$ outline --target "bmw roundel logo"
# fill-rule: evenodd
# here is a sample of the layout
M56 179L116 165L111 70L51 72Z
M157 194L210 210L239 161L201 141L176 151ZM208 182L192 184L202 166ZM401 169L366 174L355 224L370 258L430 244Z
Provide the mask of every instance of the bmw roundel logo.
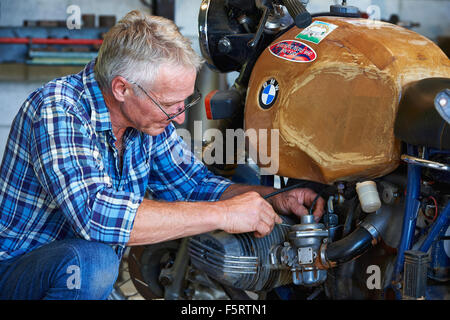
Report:
M265 82L260 90L259 97L259 103L261 108L266 109L270 108L276 101L278 96L279 86L277 81L273 78L271 78Z

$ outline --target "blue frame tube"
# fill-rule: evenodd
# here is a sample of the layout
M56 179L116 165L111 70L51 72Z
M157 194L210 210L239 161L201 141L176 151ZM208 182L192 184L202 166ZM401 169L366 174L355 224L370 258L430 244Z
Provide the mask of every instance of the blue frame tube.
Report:
M413 164L408 164L407 190L405 202L405 210L400 244L398 250L397 258L393 276L394 281L400 281L400 274L403 270L404 258L404 252L410 249L412 244L420 202L419 198L420 194L421 180L421 167ZM416 150L413 146L407 145L407 153L414 156L417 154Z

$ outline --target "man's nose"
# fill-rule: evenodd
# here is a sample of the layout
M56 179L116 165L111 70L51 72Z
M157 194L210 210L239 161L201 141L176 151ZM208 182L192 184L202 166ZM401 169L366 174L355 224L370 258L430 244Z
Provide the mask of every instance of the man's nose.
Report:
M178 124L180 125L184 123L185 119L185 116L186 112L182 112L182 113L175 117L173 120L174 121Z

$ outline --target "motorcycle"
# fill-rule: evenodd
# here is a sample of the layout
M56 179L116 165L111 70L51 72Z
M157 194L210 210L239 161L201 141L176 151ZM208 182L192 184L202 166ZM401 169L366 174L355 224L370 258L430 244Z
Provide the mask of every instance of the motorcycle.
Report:
M146 299L448 299L450 272L450 89L450 63L448 57L430 40L412 31L389 23L362 18L358 9L344 4L331 6L329 12L312 15L304 8L308 1L292 0L203 0L199 14L200 48L209 68L222 73L236 71L240 74L228 90L214 91L205 98L208 118L227 120L227 127L270 131L275 129L279 135L279 157L274 160L277 170L272 176L262 176L264 184L271 185L274 177L283 177L280 192L299 186L312 188L327 201L326 212L321 221L315 222L310 213L299 220L285 216L283 224L275 226L271 234L263 238L256 238L251 234L232 234L216 231L174 241L132 248L128 258L131 277L136 288ZM263 148L256 142L249 141L249 149ZM262 171L267 164L255 159ZM224 167L211 168L224 171Z

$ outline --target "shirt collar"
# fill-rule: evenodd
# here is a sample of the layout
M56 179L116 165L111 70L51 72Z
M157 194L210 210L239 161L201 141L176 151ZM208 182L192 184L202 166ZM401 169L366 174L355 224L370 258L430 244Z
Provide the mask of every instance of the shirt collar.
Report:
M82 75L83 83L85 90L86 98L90 105L91 109L91 120L92 124L96 131L103 131L112 130L111 120L109 111L104 100L104 98L99 86L95 78L94 68L96 60L96 58L89 62L86 66L83 71Z

